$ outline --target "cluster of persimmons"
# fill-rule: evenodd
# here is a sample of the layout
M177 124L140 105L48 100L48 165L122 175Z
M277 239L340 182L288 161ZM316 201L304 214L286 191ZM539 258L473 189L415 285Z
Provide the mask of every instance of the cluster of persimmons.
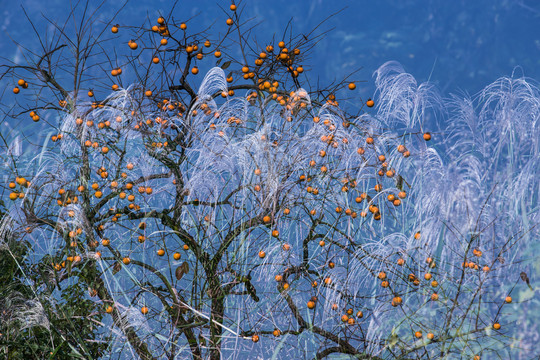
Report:
M267 264L277 251L286 254L294 252L307 263L316 265L309 269L291 261L271 267L278 291L285 296L295 289L290 285L304 272L311 288L312 297L298 296L305 308L315 312L327 294L324 289L332 289L346 300L328 299L327 307L338 324L362 333L361 319L369 318L368 310L334 283L340 280L326 273L341 267L346 271L350 263L340 258L358 257L354 246L324 233L346 238L345 227L382 226L384 217L392 218L410 197L407 179L392 164L412 160L415 154L405 141L428 142L433 138L431 132L419 131L384 141L355 115L350 115L340 110L336 94L356 90L355 81L344 81L329 89L304 90L300 85L304 74L304 49L310 42L301 38L287 44L285 39L252 51L253 59L230 56L224 42L235 29L240 29L237 5L231 4L229 17L223 21L229 29L221 39L212 41L199 35L188 35L189 22L173 23L161 15L150 28L139 28L138 38L119 43L134 53L125 64L104 69L102 90L84 82L73 97L67 97L50 79L40 85L38 79L18 79L12 93L21 96L35 86L50 86L60 98L55 109L64 119L52 136L53 148L70 139L80 148L81 167L45 201L58 219L67 215L66 226L53 226L65 241L65 247L52 256L51 266L57 273L65 273L90 261L108 261L117 274L122 267L138 265L156 274L163 265L151 267L164 259L175 267L182 258L189 259L174 272L177 281L191 279L186 274L199 263L213 270L210 260L213 250L186 240L197 236L194 230L189 236L174 228L182 237L183 245L154 241L149 245L156 257L143 258L122 240L113 237L116 232L131 227L133 238L143 247L165 223L164 218L182 209L202 216L195 219L193 229L204 233L214 224L226 222L224 214L218 221L212 213L219 206L232 206L226 192L220 201L197 197L197 189L184 190L186 179L179 176L189 146L212 133L223 140L257 133L260 141L271 148L288 147L274 134L286 131L305 135L305 128L318 128L303 164L292 166L290 173L280 175L279 181L292 183L294 198L283 197L271 208L253 200L264 212L253 216L249 225L266 231L270 239L259 242L250 263L253 270ZM395 254L387 258L376 258L377 266L367 270L378 285L376 298L398 309L420 288L433 303L442 298L435 257L407 259L407 254ZM264 125L226 110L234 96L241 90L246 91L245 103L263 112L270 108L282 122L274 133L260 133ZM220 70L235 69L224 77L228 89L216 90L203 100L194 90L204 60L213 58ZM265 199L269 191L267 181L273 169L255 162L249 168L247 188L252 199ZM8 184L12 202L22 202L41 196L31 173L18 175ZM125 90L121 80L124 74L134 74L130 66L139 66L149 70L136 91L131 92L129 106L120 109L114 99ZM147 154L170 169L164 173L144 173L145 163L126 159L129 151ZM311 235L302 243L279 222L289 224L308 219L314 224ZM473 248L473 255L461 264L466 270L489 272L491 267L481 262L482 252ZM279 337L292 330L276 328L268 330L245 329L243 336L258 342L262 333ZM177 200L171 210L160 210L164 206L151 199L171 187L176 190L166 195ZM437 341L437 335L430 330L415 328L411 340ZM127 133L138 134L143 140L133 149L121 145ZM50 108L38 106L27 111L33 121L39 122ZM35 226L51 226L48 216L24 227L31 234ZM361 171L346 164L345 157L369 170L360 177L353 174ZM105 313L114 313L115 303L109 298L102 298ZM139 311L147 317L159 308L143 303ZM360 111L368 112L376 105L373 99L368 99ZM124 31L123 26L113 25L109 30L117 37ZM417 229L411 235L420 245L423 234ZM250 281L242 277L248 292L255 298ZM176 67L175 78L167 78L166 69ZM102 94L112 89L112 95L100 101L97 94ZM98 296L98 290L89 286L90 297ZM315 229L318 223L327 227L320 234ZM294 319L302 316L290 304ZM502 326L497 322L491 325L497 331ZM205 127L196 127L201 118ZM158 217L163 223L151 222ZM504 302L513 302L509 295ZM321 258L313 259L315 251ZM154 80L152 71L159 73ZM146 35L152 42L142 40ZM322 329L318 335L326 337Z

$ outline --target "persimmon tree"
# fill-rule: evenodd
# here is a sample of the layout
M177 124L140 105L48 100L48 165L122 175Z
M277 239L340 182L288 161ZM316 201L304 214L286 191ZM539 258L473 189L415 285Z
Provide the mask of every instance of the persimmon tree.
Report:
M376 100L362 101L354 92L359 81L347 79L322 87L310 80L306 63L317 42L317 33L294 36L288 27L280 38L259 43L252 23L242 21L243 4L230 4L210 30L190 32L197 19L179 19L175 8L138 26L98 22L88 3L73 8L65 25L52 22L54 36L40 37L41 49L26 52L25 64L3 63L2 80L14 83L13 108L3 101L4 123L27 116L50 135L36 147L28 134L2 131L7 180L3 185L6 209L0 229L3 247L21 270L10 277L21 279L33 290L24 294L38 305L25 310L45 319L16 325L31 331L56 333L29 357L72 358L211 359L230 358L317 358L405 359L466 357L478 358L537 355L534 345L538 330L526 327L527 310L538 309L538 301L531 297L532 251L537 248L539 176L539 90L523 79L501 78L475 99L441 99L429 84L419 84L396 63L386 63L375 72ZM15 358L10 343L19 334L4 331L0 343L2 353ZM25 256L15 256L13 241L30 245ZM84 337L74 335L74 320L87 325ZM347 98L356 113L339 106ZM67 303L80 313L61 310ZM16 150L24 146L34 150L29 153ZM65 323L51 321L64 315Z

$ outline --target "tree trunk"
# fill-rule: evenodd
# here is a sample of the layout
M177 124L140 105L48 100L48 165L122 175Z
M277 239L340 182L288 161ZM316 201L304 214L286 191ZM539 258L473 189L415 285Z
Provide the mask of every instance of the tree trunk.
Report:
M224 308L224 300L225 300L221 285L217 276L210 276L207 278L211 279L209 292L212 299L210 333L210 360L221 360L221 344L223 328L220 326L223 322Z

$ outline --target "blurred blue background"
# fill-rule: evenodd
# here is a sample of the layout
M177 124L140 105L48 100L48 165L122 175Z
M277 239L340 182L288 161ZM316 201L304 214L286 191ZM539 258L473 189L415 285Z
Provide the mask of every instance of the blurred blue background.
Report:
M372 72L389 59L397 61L420 82L430 79L443 94L462 92L473 94L501 76L510 76L513 71L534 79L540 79L540 0L460 0L456 1L424 0L385 0L381 1L313 0L292 1L288 0L246 0L240 3L243 20L252 19L252 24L260 22L254 34L262 45L276 33L276 38L282 38L285 26L291 20L293 34L306 34L331 14L342 11L330 18L316 30L315 34L326 33L313 50L310 62L312 78L319 77L322 84L341 78L361 67L354 79L368 81L359 87L360 95L366 97L373 93ZM11 60L21 60L21 55L12 39L32 48L32 30L24 16L22 5L43 34L49 27L41 14L54 21L63 22L70 5L68 0L34 0L14 1L0 0L1 15L0 55ZM202 29L213 24L220 32L224 31L223 20L230 1L189 0L177 2L173 17L179 20L186 20L195 16L190 25L190 30ZM168 13L172 5L171 0L141 1L129 1L117 19L119 24L138 25L149 17L153 22L159 14ZM96 11L100 21L107 22L123 3L116 1L108 1ZM101 2L91 1L90 8L95 9Z

